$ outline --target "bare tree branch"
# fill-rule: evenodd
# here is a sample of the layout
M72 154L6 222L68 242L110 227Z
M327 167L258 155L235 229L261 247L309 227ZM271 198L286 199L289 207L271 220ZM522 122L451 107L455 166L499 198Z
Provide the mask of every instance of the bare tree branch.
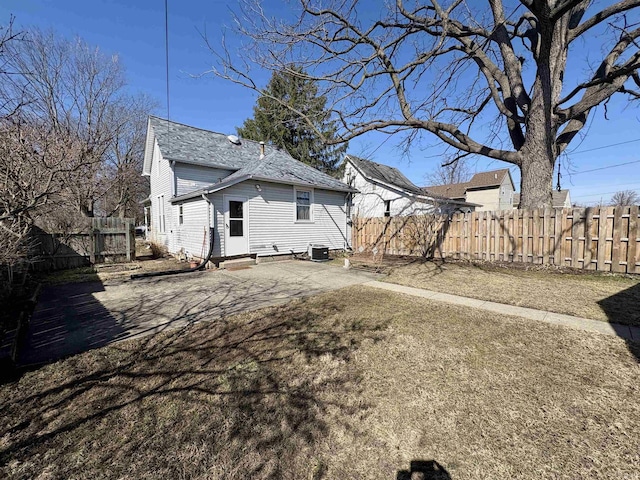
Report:
M329 109L340 128L336 141L347 141L373 131L405 135L406 146L417 138L410 131L426 131L464 154L481 155L520 166L523 207L550 205L553 173L556 158L582 129L593 107L620 93L635 99L639 58L636 27L627 23L625 15L637 8L640 0L622 0L583 20L592 3L587 0L524 0L515 6L500 0L487 0L486 6L462 0L433 0L427 3L397 0L382 17L371 20L362 13L362 5L354 0L329 0L320 6L309 0L298 1L295 20L288 22L280 15L269 15L267 8L256 0L244 0L236 16L236 31L246 43L237 58L224 46L220 49L209 44L218 61L215 74L264 94L262 87L255 81L252 69L256 67L270 71L287 71L289 65L300 65L322 89L320 93L329 99ZM599 42L612 42L597 71L584 80L564 79L572 42L606 20L609 25Z

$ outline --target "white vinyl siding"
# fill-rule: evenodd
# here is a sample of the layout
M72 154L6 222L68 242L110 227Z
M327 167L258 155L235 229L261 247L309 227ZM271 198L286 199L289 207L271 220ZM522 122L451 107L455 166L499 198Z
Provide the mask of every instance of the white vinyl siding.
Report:
M224 232L223 195L243 196L248 198L249 220L249 252L260 256L306 252L309 243L323 244L332 249L344 249L347 242L345 193L317 189L313 189L312 217L314 222L295 222L294 186L266 182L246 181L209 196L215 207L216 247L213 252L217 257L224 248L221 244L224 240ZM260 191L256 188L256 184L260 184Z
M151 205L152 227L150 239L167 247L169 251L173 251L171 242L173 237L170 234L173 228L173 206L168 202L171 196L172 188L173 176L171 167L168 161L163 158L158 147L157 143L155 143L152 155L152 163L150 171ZM164 216L164 222L161 221Z
M388 188L383 185L377 185L366 178L348 162L346 166L343 181L350 181L350 185L357 189L358 193L353 194L351 214L355 216L366 217L384 217L387 211L387 206L389 206L389 212L390 216L403 216L430 212L434 208L433 204L416 201L414 197L400 190L392 189Z
M192 256L200 259L207 255L209 247L209 243L208 228L209 222L207 217L209 210L207 202L202 197L173 206L178 210L182 206L183 216L183 222L177 226L175 234L175 249L173 253L176 253L182 250Z
M188 164L177 162L174 168L176 180L176 197L208 186L217 183L234 172L231 170L214 168L210 167Z

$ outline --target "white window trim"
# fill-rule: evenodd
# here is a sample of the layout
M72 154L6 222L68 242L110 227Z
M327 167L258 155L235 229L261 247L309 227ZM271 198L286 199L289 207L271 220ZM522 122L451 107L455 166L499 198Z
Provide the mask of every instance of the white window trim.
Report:
M178 207L178 222L181 227L184 223L184 206L183 204L179 204Z
M314 223L314 189L311 187L294 187L293 196L293 219L294 223L307 224ZM297 192L299 191L310 192L310 203L309 207L310 213L309 215L310 219L308 220L297 220Z

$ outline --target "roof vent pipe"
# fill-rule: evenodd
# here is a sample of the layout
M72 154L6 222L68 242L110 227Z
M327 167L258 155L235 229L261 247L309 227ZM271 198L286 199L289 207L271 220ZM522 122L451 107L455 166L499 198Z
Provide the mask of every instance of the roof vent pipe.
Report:
M260 147L260 159L263 159L265 155L265 143L264 141L260 141L259 143Z

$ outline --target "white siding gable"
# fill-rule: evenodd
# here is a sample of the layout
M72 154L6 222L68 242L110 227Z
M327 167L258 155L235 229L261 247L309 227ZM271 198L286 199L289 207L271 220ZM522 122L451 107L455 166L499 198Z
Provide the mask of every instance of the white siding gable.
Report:
M173 207L169 202L173 193L173 172L169 161L163 158L157 142L154 142L150 172L151 227L151 239L167 247L169 251L173 251L172 238L171 234L174 228ZM162 224L161 217L164 210L164 231L161 231Z
M390 200L390 216L401 216L427 212L432 210L433 206L429 204L416 201L414 196L403 191L399 188L390 188L382 184L371 181L366 178L347 160L343 181L347 183L359 191L359 193L354 193L352 203L352 215L362 217L384 217L386 207L385 202Z
M232 170L216 168L177 162L174 168L176 180L176 195L179 196L208 186L217 183L222 179L232 174Z

